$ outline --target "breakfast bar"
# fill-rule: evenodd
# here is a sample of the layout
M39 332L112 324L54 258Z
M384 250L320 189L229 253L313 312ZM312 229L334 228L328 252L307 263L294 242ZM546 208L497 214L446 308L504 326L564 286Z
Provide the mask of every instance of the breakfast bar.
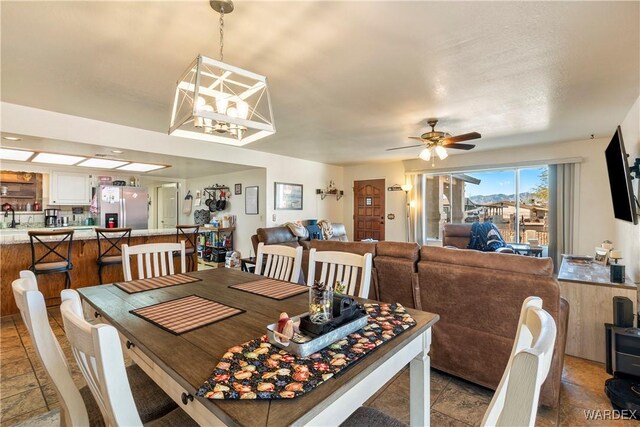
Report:
M11 286L12 281L19 276L20 270L28 270L32 262L31 248L28 231L39 231L64 230L55 228L26 228L22 229L8 229L0 230L0 316L18 313L12 293ZM98 247L96 236L95 227L68 227L74 230L71 257L73 268L71 272L71 288L79 288L99 284L98 265L96 261L98 256ZM132 230L131 235L131 245L150 243L176 242L176 228L165 229L152 229ZM42 282L39 288L46 298L58 298L61 290L64 288L65 274L49 274L41 278ZM124 280L121 264L103 268L103 282L108 283Z

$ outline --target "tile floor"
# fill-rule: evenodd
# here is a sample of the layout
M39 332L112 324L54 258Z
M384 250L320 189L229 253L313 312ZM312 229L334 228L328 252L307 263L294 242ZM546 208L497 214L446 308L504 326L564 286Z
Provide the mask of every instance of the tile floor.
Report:
M50 426L59 425L59 405L49 380L37 358L27 331L19 316L0 318L0 426ZM585 419L584 409L610 409L610 405L603 391L604 380L608 378L603 365L573 357L566 357L559 408L552 410L544 407L539 411L536 424L540 426L625 425L638 425L636 421L590 422ZM433 426L466 426L479 424L492 397L492 391L437 371L431 371L431 421ZM405 369L366 403L408 423L409 405L409 370ZM50 312L50 324L69 360L73 360L68 343L65 338L59 310L53 308ZM73 379L80 388L85 382L80 372L72 361Z

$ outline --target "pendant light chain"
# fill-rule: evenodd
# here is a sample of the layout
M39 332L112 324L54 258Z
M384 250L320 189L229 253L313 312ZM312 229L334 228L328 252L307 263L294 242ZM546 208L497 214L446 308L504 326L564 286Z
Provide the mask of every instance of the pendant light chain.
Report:
M224 62L223 58L224 38L224 8L223 8L220 13L219 25L220 41L219 39L220 45L220 62Z

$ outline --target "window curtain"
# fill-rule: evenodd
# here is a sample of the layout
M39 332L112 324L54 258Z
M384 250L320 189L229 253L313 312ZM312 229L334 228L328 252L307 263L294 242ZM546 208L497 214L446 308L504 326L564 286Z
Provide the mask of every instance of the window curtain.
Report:
M424 200L426 200L426 176L422 174L410 175L410 181L412 188L409 194L409 200L407 208L409 210L408 217L409 217L408 238L408 242L415 242L421 245L426 244L426 212L424 204Z
M579 163L549 165L549 233L550 237L549 254L554 263L554 271L558 271L562 258L562 254L574 254L577 225L576 221L578 182L577 178L579 170Z

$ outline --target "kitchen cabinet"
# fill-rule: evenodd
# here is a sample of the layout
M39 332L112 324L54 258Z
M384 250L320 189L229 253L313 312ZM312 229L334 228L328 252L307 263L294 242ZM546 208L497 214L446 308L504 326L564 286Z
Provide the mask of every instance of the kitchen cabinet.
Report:
M91 202L91 176L87 174L68 172L59 172L55 171L51 173L50 180L49 205L89 205Z

